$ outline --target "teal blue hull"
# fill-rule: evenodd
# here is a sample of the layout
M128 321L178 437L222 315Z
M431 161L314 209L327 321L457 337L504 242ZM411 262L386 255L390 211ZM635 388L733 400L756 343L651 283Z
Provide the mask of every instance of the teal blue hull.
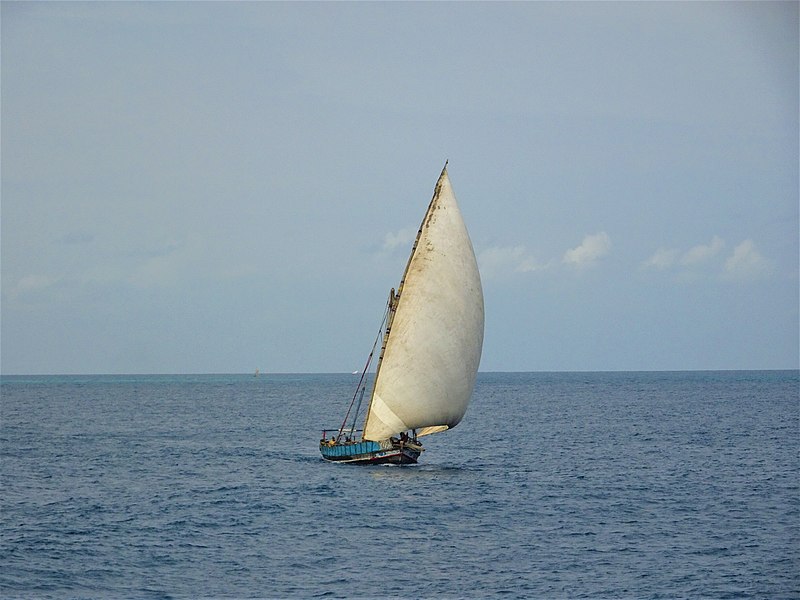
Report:
M380 443L372 441L366 441L350 443L342 443L330 445L327 441L322 441L319 448L323 458L328 461L356 464L415 464L423 448L412 447L401 443L393 443L390 448L382 447Z

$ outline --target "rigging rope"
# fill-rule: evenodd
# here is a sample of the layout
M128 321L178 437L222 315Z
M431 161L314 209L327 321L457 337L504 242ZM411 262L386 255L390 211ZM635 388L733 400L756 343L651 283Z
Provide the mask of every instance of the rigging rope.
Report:
M350 413L364 381L379 340L381 339L386 321L391 307L391 302L389 302L383 316L380 327L371 351L368 357L360 378L359 382L349 407L342 424L339 429L335 442L339 443L346 425ZM354 427L357 416L358 408L354 417ZM359 401L359 410L361 403ZM363 398L363 389L362 396Z

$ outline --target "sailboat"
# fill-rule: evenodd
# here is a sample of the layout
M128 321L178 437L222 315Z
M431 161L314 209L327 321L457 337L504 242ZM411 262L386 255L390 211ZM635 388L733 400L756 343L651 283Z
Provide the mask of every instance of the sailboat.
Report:
M404 272L397 288L390 291L382 323L341 426L337 429L323 430L319 448L323 458L329 461L358 464L414 464L424 450L419 438L454 428L465 415L473 390L481 355L484 329L484 306L482 288L475 254L450 181L445 163L416 237ZM379 341L380 351L362 427L357 429L360 411L367 389L368 373Z

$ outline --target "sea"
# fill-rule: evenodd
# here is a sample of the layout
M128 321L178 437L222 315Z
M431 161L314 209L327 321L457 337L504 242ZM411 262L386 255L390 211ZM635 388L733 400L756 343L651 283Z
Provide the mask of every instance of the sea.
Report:
M339 427L355 392L357 374L176 375L172 376L3 376L0 380L0 597L7 598L715 598L800 598L800 376L793 371L545 373L480 373L468 413L456 429L424 438L426 450L415 466L354 466L323 462L317 449L322 429Z

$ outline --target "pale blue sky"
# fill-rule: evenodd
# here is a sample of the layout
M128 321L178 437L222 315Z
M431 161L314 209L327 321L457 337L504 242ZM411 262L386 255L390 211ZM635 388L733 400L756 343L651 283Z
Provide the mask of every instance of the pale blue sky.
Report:
M3 373L272 372L353 371L362 365L379 325L386 294L400 276L416 229L445 160L479 259L487 304L482 370L616 370L798 368L798 3L24 3L2 2L2 369Z

